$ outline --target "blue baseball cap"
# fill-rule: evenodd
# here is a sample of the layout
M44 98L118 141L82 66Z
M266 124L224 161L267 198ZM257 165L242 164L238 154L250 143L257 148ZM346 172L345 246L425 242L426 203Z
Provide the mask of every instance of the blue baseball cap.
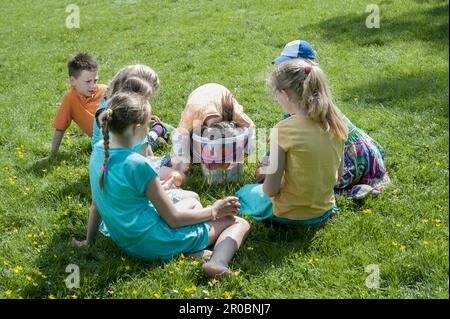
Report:
M273 60L271 64L278 64L289 61L294 59L301 58L315 60L316 56L315 52L311 46L307 41L301 40L295 40L286 44L280 56Z

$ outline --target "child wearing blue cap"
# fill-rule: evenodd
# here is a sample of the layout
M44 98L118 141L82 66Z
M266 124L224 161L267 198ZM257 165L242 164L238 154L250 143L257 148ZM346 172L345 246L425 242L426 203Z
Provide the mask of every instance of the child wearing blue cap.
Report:
M348 198L355 200L362 199L371 193L376 194L381 192L390 184L390 179L386 171L386 166L384 160L384 151L382 147L366 133L357 127L340 111L343 120L348 129L349 133L348 137L344 145L344 168L343 172L334 188L336 193L342 194ZM271 64L279 64L297 59L301 59L305 60L311 65L317 65L316 58L316 53L312 47L307 41L301 40L295 40L286 44L280 56L273 60ZM267 165L268 155L263 158L262 165L256 170L256 182L263 182L264 176L261 172L261 167ZM290 117L290 114L285 114L284 118Z

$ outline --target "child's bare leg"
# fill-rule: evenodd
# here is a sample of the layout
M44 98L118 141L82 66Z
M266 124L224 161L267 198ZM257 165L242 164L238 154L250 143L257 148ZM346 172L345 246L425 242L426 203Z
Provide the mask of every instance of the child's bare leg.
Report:
M201 209L202 205L197 198L193 197L188 197L183 199L175 204L174 204L177 208L178 209ZM185 255L188 257L195 259L195 258L199 258L210 259L212 254L212 251L208 250L205 250L207 249L192 253L186 253ZM195 192L189 192L194 194L198 196Z
M167 177L169 173L174 172L175 170L171 168L166 166L162 166L159 170L158 173L161 179L163 180Z
M250 227L249 223L246 220L239 217L227 217L216 221L210 222L211 227L210 236L210 244L215 243L213 254L210 261L204 264L203 267L208 277L215 277L226 276L230 274L230 270L228 268L228 264L248 234Z
M199 196L196 192L180 189L178 193L181 198L181 200L189 198L195 198L198 202L200 198Z
M174 204L176 208L180 210L193 209L199 209L203 208L202 205L197 198L189 197L187 198L185 198Z

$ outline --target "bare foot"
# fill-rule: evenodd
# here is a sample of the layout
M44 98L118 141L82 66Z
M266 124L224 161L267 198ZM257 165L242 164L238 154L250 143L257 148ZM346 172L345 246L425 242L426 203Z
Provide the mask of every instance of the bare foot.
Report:
M220 278L221 277L227 277L231 275L231 271L225 266L213 263L214 262L207 262L209 263L205 263L202 267L208 277Z
M79 247L85 247L90 245L87 241L87 240L80 241L76 240L74 240L70 243L74 246Z
M207 261L210 260L213 253L211 250L206 250L206 249L201 251L193 253L185 253L186 257L188 257L192 259L196 259L199 258Z

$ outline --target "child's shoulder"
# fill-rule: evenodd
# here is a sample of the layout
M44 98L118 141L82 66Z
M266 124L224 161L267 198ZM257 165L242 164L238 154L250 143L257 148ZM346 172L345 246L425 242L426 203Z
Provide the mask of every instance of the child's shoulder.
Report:
M297 125L296 124L296 118L294 116L290 116L278 122L275 126L275 128L284 128Z
M152 167L148 159L142 155L138 153L130 151L130 152L131 153L127 154L125 163L126 165L131 167L134 166L148 166Z
M138 178L143 178L147 176L152 176L157 174L150 162L147 158L135 152L131 152L130 154L127 154L126 158L123 163L124 167L124 172L127 172L127 175L130 174L129 176L133 176L133 178L140 177Z
M76 100L77 94L76 90L72 87L71 87L66 91L65 91L62 97L62 102L68 103Z

